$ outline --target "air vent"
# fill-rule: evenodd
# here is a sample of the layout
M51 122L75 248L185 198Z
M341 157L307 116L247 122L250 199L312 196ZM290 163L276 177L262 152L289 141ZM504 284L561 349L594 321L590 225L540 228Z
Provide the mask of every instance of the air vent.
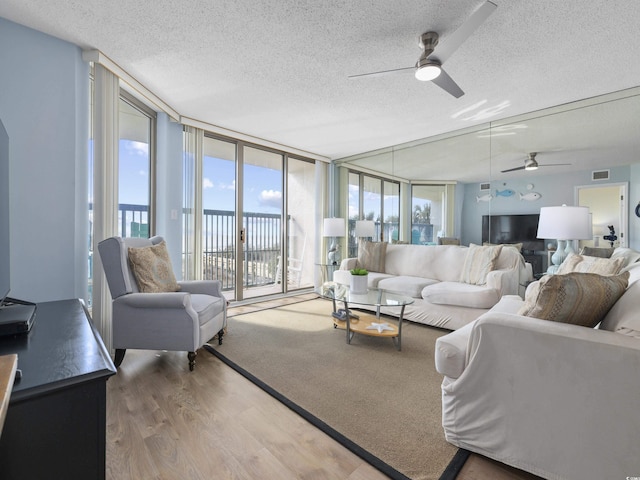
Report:
M608 170L592 171L592 181L596 181L609 180L610 176L610 170L606 169Z
M489 191L491 190L491 186L490 183L481 183L480 186L480 191Z

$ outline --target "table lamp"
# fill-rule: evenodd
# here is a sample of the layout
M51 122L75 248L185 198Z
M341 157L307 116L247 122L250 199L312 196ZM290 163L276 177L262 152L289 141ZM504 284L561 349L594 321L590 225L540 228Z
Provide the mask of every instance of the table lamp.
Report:
M340 237L344 236L345 230L345 222L344 218L325 218L323 224L323 237L333 237L333 240L329 248L327 258L327 263L331 265L338 265L340 262L340 246L336 237Z
M551 274L556 273L560 265L569 253L575 253L572 244L572 240L584 240L592 238L592 231L591 218L588 207L562 205L553 207L542 207L540 211L537 238L546 239L557 239L558 244L557 249L551 259L553 263L546 272Z
M363 238L373 238L375 235L375 222L371 220L357 220L355 223L355 228L354 233L355 237Z

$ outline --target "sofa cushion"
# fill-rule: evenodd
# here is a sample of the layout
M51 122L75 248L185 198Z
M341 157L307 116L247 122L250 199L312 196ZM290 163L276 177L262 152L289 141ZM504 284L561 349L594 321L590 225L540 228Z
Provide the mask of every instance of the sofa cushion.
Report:
M360 239L358 243L358 259L357 263L359 268L363 268L371 272L376 272L385 273L385 258L387 243L385 242L373 242Z
M395 276L393 277L380 279L377 285L380 288L416 298L419 298L425 286L434 284L439 282L436 280L420 277L406 276Z
M596 326L603 318L624 292L628 284L629 273L627 272L614 276L606 276L590 273L574 272L562 275L547 275L527 289L525 303L517 314L553 321L585 326L591 328Z
M486 285L486 278L488 273L494 269L498 257L503 247L502 245L492 246L482 246L470 244L460 276L460 281L464 283L479 285Z
M601 275L615 275L619 273L623 265L623 258L606 258L581 255L571 253L565 260L558 269L557 274L564 274L572 272L589 273L595 273Z
M128 247L128 259L137 284L140 292L145 293L176 292L180 290L180 286L177 284L176 280L166 246L166 244L163 240L160 244L142 247Z
M639 261L640 261L640 252L634 250L629 248L623 247L617 247L614 251L611 257L613 259L619 258L623 258L623 270Z
M580 250L580 254L583 255L594 257L606 258L610 258L614 252L615 248L611 248L589 247L585 246Z
M599 327L600 329L618 333L638 338L640 338L640 316L638 313L638 298L640 298L640 281L634 281L627 289L620 299L614 304L605 317Z
M492 308L500 299L500 292L493 288L457 282L442 282L424 287L421 293L422 298L433 304L452 305L473 308Z

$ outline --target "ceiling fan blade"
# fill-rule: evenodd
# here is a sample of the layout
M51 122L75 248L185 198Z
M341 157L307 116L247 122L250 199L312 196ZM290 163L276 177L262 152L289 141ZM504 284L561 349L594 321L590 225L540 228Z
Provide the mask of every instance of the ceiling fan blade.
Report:
M572 164L568 163L562 163L552 164L548 164L544 163L546 164L539 164L539 167L556 166L568 166Z
M447 60L464 42L496 9L498 6L490 1L487 1L475 11L471 15L458 29L449 36L444 38L438 45L433 56L439 60L443 65Z
M441 68L441 72L439 76L432 80L432 82L456 98L460 98L464 93L463 91L447 73Z
M525 169L525 166L520 166L522 167L516 167L511 169L503 170L502 169L501 173L505 173L514 171L523 170Z
M415 66L410 66L412 67L407 67L403 68L387 70L353 75L348 76L349 79L355 79L365 77L370 77L381 76L390 74L401 73L410 70L415 72Z

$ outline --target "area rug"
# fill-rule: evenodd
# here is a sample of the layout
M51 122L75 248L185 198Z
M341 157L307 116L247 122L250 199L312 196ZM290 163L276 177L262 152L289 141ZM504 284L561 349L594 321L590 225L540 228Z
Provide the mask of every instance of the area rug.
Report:
M347 344L345 331L333 327L330 301L315 299L271 309L230 317L223 345L209 350L299 413L313 417L316 425L392 478L408 478L416 480L440 479L446 470L451 479L464 461L465 453L445 441L441 423L441 376L434 370L434 340L448 332L409 322L403 322L402 351L397 351L391 339L357 335Z

